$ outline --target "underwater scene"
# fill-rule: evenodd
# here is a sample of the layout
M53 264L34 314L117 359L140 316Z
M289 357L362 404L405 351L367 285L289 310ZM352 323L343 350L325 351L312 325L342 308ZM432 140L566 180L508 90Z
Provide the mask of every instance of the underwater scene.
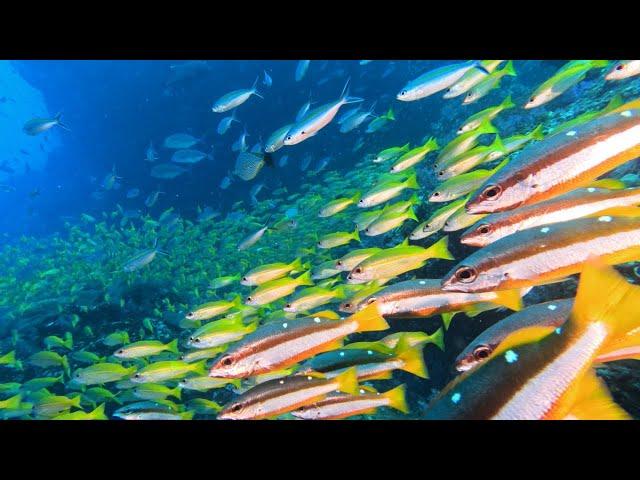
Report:
M0 420L245 420L640 419L640 90L640 60L315 60L0 60Z

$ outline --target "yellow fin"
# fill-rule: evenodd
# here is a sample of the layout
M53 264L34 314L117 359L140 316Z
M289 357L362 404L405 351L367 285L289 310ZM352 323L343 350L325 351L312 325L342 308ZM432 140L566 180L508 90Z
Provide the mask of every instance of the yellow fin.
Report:
M424 358L423 353L420 347L411 347L406 338L403 334L400 338L396 347L397 358L403 361L403 366L399 368L405 371L412 373L422 378L428 379L429 375L426 367L424 363Z
M348 318L347 321L357 322L357 332L376 331L387 330L389 326L385 319L380 315L376 303L372 303L372 304Z
M404 384L397 387L382 394L382 395L389 400L389 407L393 408L402 412L406 414L409 413L409 408L406 402L405 393L406 388Z
M340 317L337 313L329 310L324 310L322 311L316 312L309 316L323 318L326 318L324 319L338 320Z
M626 359L631 359L640 360L640 330L637 332L632 332L609 343L606 348L601 350L595 361L597 363L603 363Z
M569 419L592 420L626 420L631 419L630 415L626 412L617 404L614 401L604 382L598 378L593 370L589 370L576 387L577 389L574 399L573 405L570 409L569 414L564 418Z
M444 328L440 327L434 333L429 336L427 342L429 342L433 344L443 351L445 350L444 339Z
M453 256L448 249L448 236L444 236L444 237L426 249L425 253L429 253L427 258L436 258L441 259L454 260Z
M532 326L517 330L505 337L504 339L494 351L492 356L496 356L516 346L536 342L547 336L555 330L555 327L551 326Z
M453 318L458 312L446 312L441 314L442 319L444 328L447 331Z
M350 367L342 373L336 376L334 379L337 383L337 389L343 392L355 395L358 393L358 384L357 371L355 367Z
M522 304L521 293L519 289L505 290L495 292L497 298L492 302L504 306L512 310L517 311L521 310L523 306Z
M622 206L618 207L614 207L588 215L587 217L598 218L606 216L621 217L630 217L635 218L640 217L640 207L632 206Z
M640 327L640 311L638 307L640 303L640 287L628 283L625 278L611 267L600 265L596 259L586 265L580 277L576 298L570 319L567 321L572 325L585 327L597 322L604 323L608 329L607 339L601 347L600 351L604 351L621 338Z
M597 180L589 184L589 187L608 189L614 190L618 190L626 188L625 183L618 179L610 178L605 178L603 179Z

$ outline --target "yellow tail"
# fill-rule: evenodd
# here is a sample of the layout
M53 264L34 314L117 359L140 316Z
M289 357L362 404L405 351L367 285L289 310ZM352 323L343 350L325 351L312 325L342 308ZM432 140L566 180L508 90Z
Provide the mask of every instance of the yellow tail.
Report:
M351 316L347 320L357 323L357 332L376 331L388 330L389 326L385 319L381 316L375 303L372 304Z

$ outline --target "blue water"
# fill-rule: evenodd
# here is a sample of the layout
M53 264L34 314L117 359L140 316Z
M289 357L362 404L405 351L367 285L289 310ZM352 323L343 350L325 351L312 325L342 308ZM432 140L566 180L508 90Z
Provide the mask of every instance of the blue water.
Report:
M332 167L346 172L367 152L403 143L409 138L420 138L443 123L443 113L455 108L463 115L459 102L444 102L438 94L419 102L397 102L394 96L406 82L428 69L450 62L444 61L375 61L363 66L357 61L313 61L301 82L293 80L297 61L208 61L209 70L168 86L170 66L184 61L151 61L11 61L11 66L31 85L42 93L50 117L60 111L71 132L53 128L42 141L60 143L49 154L43 169L1 180L17 188L14 193L0 193L0 232L13 236L25 234L45 234L59 229L65 218L83 213L95 214L113 208L117 202L125 208L142 208L145 195L159 186L166 192L150 212L154 214L174 205L185 218L195 218L197 205L227 209L236 201L245 198L252 184L237 182L224 192L218 188L219 182L233 166L237 154L229 150L246 125L249 146L268 137L275 129L290 122L310 94L316 105L337 99L347 79L351 79L351 94L364 97L366 109L376 100L376 114L383 114L392 105L398 119L388 130L365 136L367 146L355 155L351 151L362 129L342 135L334 125L325 128L315 139L276 152L275 158L288 154L290 159L286 169L264 169L258 180L273 188L281 184L294 191L300 176L297 164L307 154L313 154L312 164L327 154L333 157ZM197 137L207 133L206 143L214 148L214 160L196 164L191 173L170 181L160 181L149 176L150 164L143 161L145 148L151 140L161 156L159 162L169 161L171 151L160 147L164 137L177 132L189 133ZM231 113L215 114L210 109L212 101L231 90L250 87L256 76L260 76L258 87L265 100L254 97L237 109L238 123L234 123L224 137L215 132L219 119ZM517 84L533 88L563 62L548 61L518 77ZM120 190L107 192L100 201L90 197L113 166L122 178ZM474 111L503 99L504 91L497 89L478 103ZM123 197L129 188L139 188L142 194L131 201ZM274 79L271 89L262 84L264 69ZM28 193L38 188L41 196L30 200ZM528 70L527 62L516 62L516 68ZM394 70L385 77L381 77L389 67Z

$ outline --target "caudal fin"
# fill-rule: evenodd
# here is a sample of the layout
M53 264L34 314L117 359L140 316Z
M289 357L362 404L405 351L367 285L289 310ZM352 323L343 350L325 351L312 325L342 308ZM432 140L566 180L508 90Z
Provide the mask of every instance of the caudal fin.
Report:
M406 389L405 385L403 384L382 394L382 396L388 399L389 403L389 407L393 408L402 412L406 414L409 413L409 408L406 402L406 396L405 398Z
M334 380L338 383L337 390L354 395L357 394L358 388L358 382L357 371L355 367L351 367L346 370L342 373L336 376Z
M71 131L65 124L61 122L61 118L62 114L60 111L55 117L54 119L57 125L63 129L67 131Z
M429 378L428 371L424 362L424 358L422 350L419 346L412 347L405 336L401 336L396 347L396 357L404 363L400 368L405 371L426 379Z
M523 306L521 296L521 292L517 288L512 290L504 290L495 292L497 298L492 302L502 306L503 306L512 310L517 311L521 310Z
M381 316L375 303L370 304L370 305L349 317L348 320L356 323L357 327L356 332L379 331L387 330L389 326L385 319Z
M425 253L429 254L427 258L433 258L451 260L455 260L448 248L448 236L444 236L438 241L426 249Z

